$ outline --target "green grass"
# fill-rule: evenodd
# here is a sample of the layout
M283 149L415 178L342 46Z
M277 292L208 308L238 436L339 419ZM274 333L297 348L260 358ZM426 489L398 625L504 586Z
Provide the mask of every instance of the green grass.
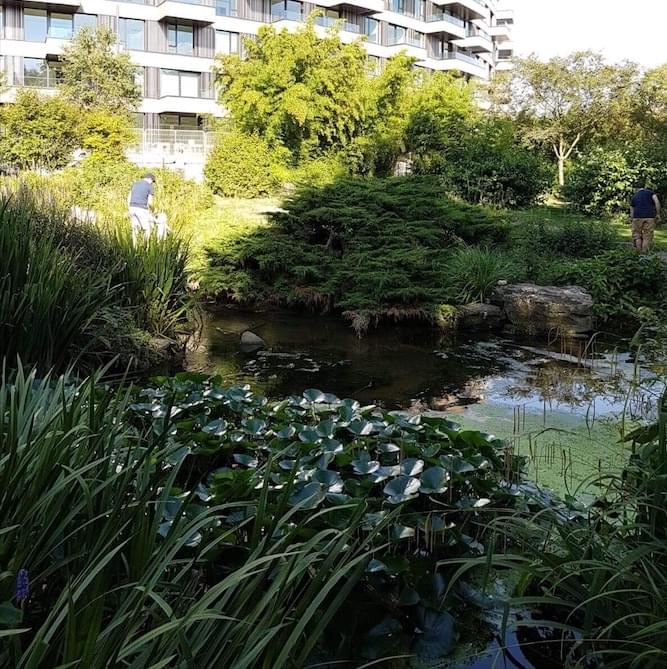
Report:
M620 242L631 243L631 230L628 217L620 216L604 219L598 219L570 210L558 203L551 203L546 205L511 211L509 215L511 221L516 225L544 222L550 225L557 226L575 222L602 220L609 224L618 236ZM667 224L663 223L656 231L654 246L655 251L667 251Z

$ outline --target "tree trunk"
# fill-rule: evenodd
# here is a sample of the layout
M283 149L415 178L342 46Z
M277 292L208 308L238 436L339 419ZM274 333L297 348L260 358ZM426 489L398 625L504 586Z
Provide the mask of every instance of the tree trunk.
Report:
M565 183L565 176L564 172L566 159L568 159L581 139L581 133L579 133L567 150L563 136L559 136L559 145L553 144L553 149L558 161L558 182L561 189Z
M561 188L564 186L565 182L564 168L565 164L565 160L562 155L558 155L558 183Z

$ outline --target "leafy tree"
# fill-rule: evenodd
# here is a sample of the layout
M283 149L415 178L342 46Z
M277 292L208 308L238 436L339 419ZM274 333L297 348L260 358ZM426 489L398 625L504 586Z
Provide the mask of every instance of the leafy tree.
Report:
M556 57L544 63L534 56L516 62L515 70L507 76L498 78L491 94L494 103L514 115L521 124L528 140L549 145L557 160L559 184L565 183L565 163L579 145L585 140L598 135L608 136L613 133L611 126L628 113L637 77L637 66L629 62L613 66L606 63L601 55L591 52L577 52L567 57Z
M64 96L85 110L104 109L116 113L120 112L126 114L136 109L140 101L141 95L135 79L137 69L131 62L129 54L116 50L117 42L115 32L101 26L94 30L84 26L78 33L69 45L65 48L61 57L62 65L62 83L61 90Z
M95 109L84 114L82 121L82 147L102 157L112 158L116 159L122 157L133 138L132 126L130 118L127 114L115 113L102 109Z
M41 95L29 88L18 91L15 103L2 106L0 113L0 123L2 130L0 137L0 160L21 169L33 169L37 168L56 169L64 166L70 161L73 150L80 146L81 138L80 112L77 107L59 96Z
M312 16L301 29L293 33L268 27L260 28L257 41L247 40L245 44L246 56L230 55L219 57L215 68L220 86L220 103L229 110L238 130L249 135L256 134L264 137L272 148L285 147L296 162L348 146L353 140L366 132L375 120L387 118L401 94L398 86L409 70L409 59L404 58L385 75L374 81L370 75L362 43L342 44L334 27L323 39L317 36Z

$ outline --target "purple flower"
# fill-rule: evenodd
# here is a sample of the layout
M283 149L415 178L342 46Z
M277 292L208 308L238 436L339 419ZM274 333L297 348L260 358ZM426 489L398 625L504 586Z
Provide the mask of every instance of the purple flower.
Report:
M29 575L27 570L22 568L18 572L16 577L15 598L19 603L25 601L29 595Z

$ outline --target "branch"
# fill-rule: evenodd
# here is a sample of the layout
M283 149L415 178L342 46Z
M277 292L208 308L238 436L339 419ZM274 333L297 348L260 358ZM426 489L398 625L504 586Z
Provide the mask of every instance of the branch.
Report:
M566 154L565 153L564 159L567 160L571 154L572 152L579 142L581 138L581 133L578 133Z

